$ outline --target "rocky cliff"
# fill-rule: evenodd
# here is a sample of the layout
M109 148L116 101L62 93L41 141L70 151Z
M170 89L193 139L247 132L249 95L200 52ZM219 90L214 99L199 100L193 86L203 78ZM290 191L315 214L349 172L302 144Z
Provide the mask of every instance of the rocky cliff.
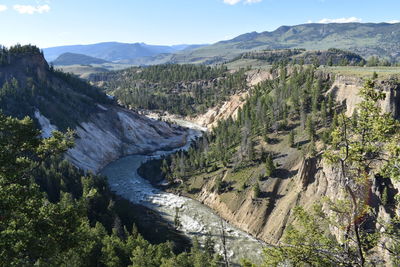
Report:
M334 81L331 88L327 93L331 93L336 101L345 105L346 111L346 116L351 116L355 109L357 104L360 103L361 99L359 95L359 89L362 88L364 82L361 78L337 75L333 77ZM400 85L393 79L389 79L387 80L378 80L376 83L376 87L381 90L385 92L386 96L385 100L381 104L382 110L393 114L395 118L400 118Z
M182 146L186 143L189 131L177 125L171 124L145 117L134 112L114 105L102 105L98 104L102 111L91 115L88 121L80 123L74 130L76 134L75 146L66 153L66 158L76 166L87 171L98 172L109 163L123 156L133 154L144 154L160 150L166 150ZM48 119L40 113L40 110L36 110L35 116L41 127L43 137L50 137L52 131L57 129L56 125L52 125Z
M104 111L92 115L88 121L82 123L76 128L77 138L75 142L75 147L68 151L67 157L74 165L86 170L97 172L106 165L122 156L133 154L143 154L159 150L175 148L186 144L187 131L180 127L175 125L171 125L161 121L153 120L122 108L113 106L107 106Z
M74 76L55 70L47 64L41 51L36 46L17 46L9 50L0 50L0 108L4 114L21 118L27 116L32 117L41 128L43 137L49 137L54 129L65 131L68 127L76 131L75 147L69 150L66 156L75 166L91 171L96 172L110 162L120 157L128 154L145 153L161 149L165 149L178 147L186 143L187 131L181 127L145 117L119 106L105 95L101 90Z
M292 210L295 206L300 205L309 209L313 204L325 197L336 199L341 196L339 171L336 167L327 163L321 156L304 160L301 156L295 156L297 150L289 148L284 154L293 155L285 160L277 159L281 168L294 175L288 178L270 178L261 185L263 197L254 199L252 190L248 190L245 196L239 193L219 194L215 191L214 185L217 177L206 179L200 191L194 196L200 201L207 205L233 224L261 239L272 244L277 244L280 240L284 231L288 224L293 221ZM357 94L363 85L363 81L357 78L341 76L336 76L332 85L328 93L332 93L336 101L345 106L347 115L351 115L361 99ZM391 197L400 190L400 184L393 184L388 180L382 181L378 178L373 181L368 201L380 218L387 218L389 214L382 205L381 200L384 186L389 187ZM378 88L386 92L386 99L381 104L384 111L393 113L399 119L400 99L400 87L394 80L377 81Z

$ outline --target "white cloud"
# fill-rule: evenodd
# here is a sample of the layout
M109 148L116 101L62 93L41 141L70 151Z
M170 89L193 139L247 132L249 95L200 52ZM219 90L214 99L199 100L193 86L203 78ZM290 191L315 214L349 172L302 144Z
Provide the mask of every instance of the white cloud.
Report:
M33 6L31 5L14 5L13 7L18 13L23 14L31 14L38 13L40 14L45 13L50 11L50 6L46 4L44 5Z
M391 20L386 23L394 24L399 23L400 23L400 20Z
M244 3L247 4L258 3L262 1L263 0L245 0Z
M234 5L240 2L242 0L223 0L225 4Z
M325 18L318 21L318 23L344 23L361 22L362 20L362 19L354 17L348 17L350 18L345 18L331 19Z
M0 12L4 11L8 9L6 5L0 5Z
M235 5L241 2L243 2L245 4L249 4L258 3L262 1L263 0L223 0L224 3L230 5Z

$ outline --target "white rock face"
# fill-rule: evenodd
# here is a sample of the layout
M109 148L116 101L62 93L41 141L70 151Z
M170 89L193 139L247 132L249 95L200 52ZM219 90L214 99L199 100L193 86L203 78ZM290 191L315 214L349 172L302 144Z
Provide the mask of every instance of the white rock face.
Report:
M117 107L107 106L102 109L102 112L92 115L89 121L83 123L75 129L77 136L75 140L75 147L68 151L66 157L76 166L88 171L97 172L106 165L122 156L132 154L144 154L157 150L182 146L186 141L187 131L177 126L154 120L139 115L132 111Z
M38 121L41 127L42 131L41 136L44 138L48 138L52 136L52 132L56 130L57 130L57 128L56 126L51 124L49 120L44 116L41 114L39 110L36 110L34 114L35 117Z

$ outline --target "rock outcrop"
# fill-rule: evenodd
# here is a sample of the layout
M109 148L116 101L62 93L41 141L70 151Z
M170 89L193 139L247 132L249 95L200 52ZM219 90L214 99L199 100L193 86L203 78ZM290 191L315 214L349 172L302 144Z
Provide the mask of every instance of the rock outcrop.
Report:
M269 178L261 190L266 194L263 198L254 199L252 190L248 190L247 196L241 197L236 193L229 194L229 203L219 194L213 190L215 179L208 179L197 195L197 199L210 207L227 220L235 225L268 243L275 244L279 242L288 223L293 222L292 209L299 204L307 209L324 197L335 199L340 198L343 194L340 178L339 170L318 156L318 157L299 161L295 164L288 166L287 170L297 174L288 179L276 178ZM336 101L342 104L346 109L347 115L352 115L357 105L361 100L358 94L363 85L363 81L358 78L337 76L334 81L328 93L332 93ZM381 103L383 111L392 113L395 117L399 118L400 112L400 87L395 81L377 81L377 87L386 93L386 99ZM368 202L376 211L380 218L387 218L390 214L382 205L381 201L382 195L382 186L388 187L390 196L400 191L399 184L381 185L388 182L379 182L377 177L368 193Z
M171 124L146 117L129 110L116 106L101 106L102 112L95 113L90 117L89 121L81 123L75 130L76 133L75 146L66 152L66 158L76 166L82 169L96 173L109 163L123 156L133 154L144 154L160 150L164 150L176 148L185 145L190 131L177 125ZM57 127L51 124L48 119L37 110L35 116L41 126L43 138L50 137L53 130L57 130Z
M89 121L81 123L76 129L77 137L75 141L75 147L71 149L67 152L67 158L76 166L86 170L97 172L106 165L122 156L133 154L144 154L158 150L174 148L186 144L187 131L181 127L152 119L139 115L135 112L114 106L108 106L104 111L92 115Z
M327 93L331 93L336 101L343 104L346 109L346 115L351 116L356 108L357 104L361 102L361 98L359 95L359 91L363 86L365 82L361 79L356 77L352 77L337 75L334 79L334 81L330 89ZM400 85L396 81L388 79L390 80L381 80L376 82L376 87L386 93L386 99L381 103L382 111L392 113L396 118L400 118Z

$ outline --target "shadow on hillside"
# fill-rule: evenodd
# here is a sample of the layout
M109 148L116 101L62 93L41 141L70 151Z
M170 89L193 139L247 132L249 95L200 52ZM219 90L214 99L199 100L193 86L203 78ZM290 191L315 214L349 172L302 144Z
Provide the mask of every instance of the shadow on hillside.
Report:
M273 178L274 177L282 179L286 179L291 178L297 174L298 172L298 170L294 170L290 171L286 169L280 168L279 168L275 170Z
M299 142L298 142L294 144L294 147L300 146L300 147L306 144L310 143L310 140L304 140Z
M285 195L277 194L274 192L260 192L259 198L265 198L274 199L274 201L275 201L283 197Z

